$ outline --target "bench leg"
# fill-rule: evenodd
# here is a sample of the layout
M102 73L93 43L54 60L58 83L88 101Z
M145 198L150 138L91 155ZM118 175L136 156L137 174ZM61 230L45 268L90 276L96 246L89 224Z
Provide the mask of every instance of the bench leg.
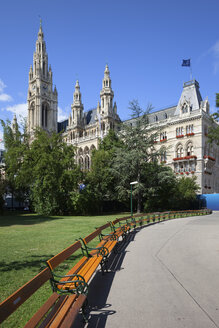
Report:
M86 323L88 323L88 318L86 316L86 310L88 306L88 300L87 298L83 305L81 309L81 313L83 318L83 321Z
M102 274L104 275L105 272L108 272L108 268L107 265L108 259L106 258L104 259L100 262L100 263Z
M115 254L118 254L118 240L113 250L114 255Z

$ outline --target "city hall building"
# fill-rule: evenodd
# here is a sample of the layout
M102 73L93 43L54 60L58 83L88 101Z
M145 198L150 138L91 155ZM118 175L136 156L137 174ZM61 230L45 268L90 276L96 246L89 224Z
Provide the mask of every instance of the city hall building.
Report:
M33 134L35 128L40 127L49 132L50 131L62 132L63 138L67 143L76 146L77 152L77 161L83 169L89 169L91 162L91 154L93 149L98 148L99 139L104 137L110 129L116 130L121 121L117 112L117 106L114 100L114 93L112 89L109 67L106 64L102 82L102 88L100 92L100 98L97 102L97 107L87 111L84 110L80 88L79 81L76 81L75 89L73 95L73 102L71 106L71 112L68 119L62 122L57 122L58 106L58 93L56 87L53 87L52 69L48 64L48 58L41 23L36 44L36 49L33 56L33 66L30 67L29 76L28 99L28 130L30 134ZM160 161L171 167L177 176L186 176L190 177L195 175L200 186L200 193L219 193L219 146L208 144L208 130L211 123L209 112L209 103L207 99L203 100L200 93L199 84L195 79L185 83L179 100L177 106L163 109L149 114L149 122L151 127L156 127L159 132L159 137L155 142L155 147L166 146L166 150L161 157ZM125 124L134 124L134 120L126 120Z

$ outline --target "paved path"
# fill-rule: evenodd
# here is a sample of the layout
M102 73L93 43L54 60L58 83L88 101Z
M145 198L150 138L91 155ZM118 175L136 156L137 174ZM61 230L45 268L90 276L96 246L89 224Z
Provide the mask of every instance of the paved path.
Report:
M100 273L93 280L90 297L91 314L90 321L87 327L128 328L136 328L140 327L147 328L208 328L219 327L219 211L209 216L186 218L168 221L146 227L132 235L133 240L128 243L112 261L110 265L111 271L103 277Z

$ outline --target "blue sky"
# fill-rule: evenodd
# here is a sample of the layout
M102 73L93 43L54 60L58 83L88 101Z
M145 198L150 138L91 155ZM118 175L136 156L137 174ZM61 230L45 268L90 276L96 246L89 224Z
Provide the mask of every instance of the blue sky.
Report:
M0 9L0 119L12 119L14 111L19 115L24 115L28 112L26 103L28 84L28 72L33 60L33 54L39 26L39 14L42 19L42 23L49 61L53 71L53 82L57 85L59 106L59 118L63 119L69 115L74 91L75 81L79 79L85 111L98 104L105 64L109 65L114 93L119 115L123 119L129 119L128 102L137 97L141 106L145 109L150 102L155 110L177 104L182 90L183 82L190 80L190 72L188 68L181 67L182 59L191 58L193 75L198 80L203 99L208 96L211 107L211 112L215 110L215 93L219 91L219 33L218 22L219 0L197 0L171 1L155 0L151 1L141 0L113 0L109 1L97 0L52 0L22 0L16 1L1 1ZM2 129L0 129L0 140L2 137Z

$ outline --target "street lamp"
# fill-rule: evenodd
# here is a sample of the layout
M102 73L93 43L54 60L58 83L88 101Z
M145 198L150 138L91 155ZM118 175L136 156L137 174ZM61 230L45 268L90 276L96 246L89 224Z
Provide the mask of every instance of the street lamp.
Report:
M132 202L132 185L138 184L138 181L135 181L130 183L131 187L131 196L130 200L131 210L131 219L133 217L133 213Z

